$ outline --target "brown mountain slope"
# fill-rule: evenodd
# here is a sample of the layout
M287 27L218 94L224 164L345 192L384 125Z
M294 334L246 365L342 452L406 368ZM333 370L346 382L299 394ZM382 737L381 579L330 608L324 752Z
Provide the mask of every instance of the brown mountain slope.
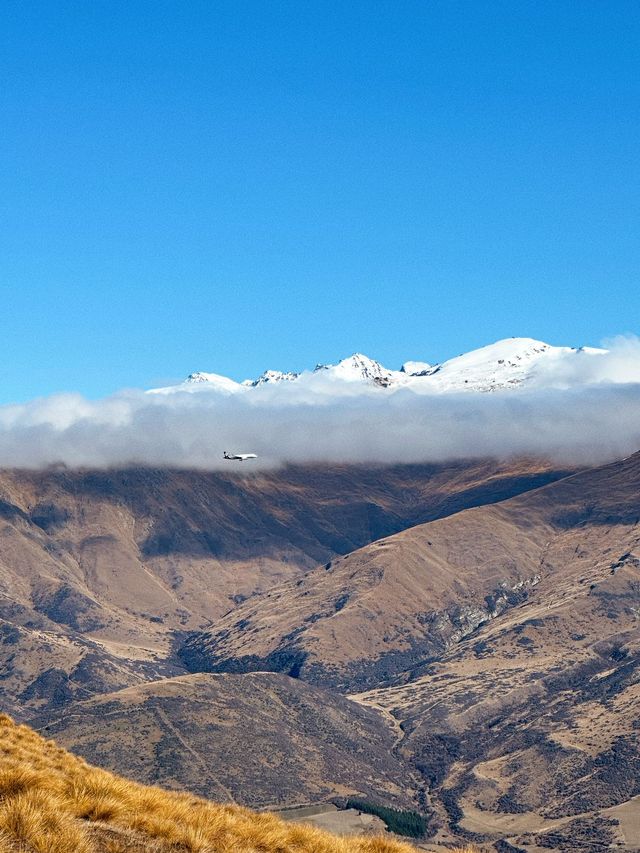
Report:
M331 797L357 795L407 808L416 808L411 796L421 782L411 774L408 765L393 754L394 736L378 712L279 674L259 673L244 675L195 675L149 683L78 703L40 729L88 760L141 781L254 807L285 806L326 800Z
M236 668L294 660L297 676L343 687L388 679L397 683L351 697L382 711L398 737L397 754L416 767L428 788L427 804L439 814L443 828L436 840L447 842L466 837L484 843L508 844L536 853L545 848L596 851L613 845L628 851L640 848L640 727L640 453L624 461L582 473L500 504L473 509L396 534L309 574L300 583L278 587L255 609L247 602L213 634L193 639L188 650L210 666Z
M579 474L498 504L468 510L385 538L278 587L256 601L248 601L218 622L214 631L192 636L182 651L183 660L194 670L233 671L268 669L287 671L306 680L347 690L382 684L427 660L439 658L452 644L523 601L546 602L561 590L567 600L608 576L615 560L629 561L638 544L640 453L626 460ZM630 609L618 624L602 621L603 637L634 624L635 614Z
M550 549L545 559L570 564L571 555L581 563L573 576L563 573L545 590L541 582L529 600L481 627L477 634L450 648L441 658L416 671L405 685L373 691L352 698L382 710L404 733L400 753L417 766L431 790L431 802L455 833L485 840L507 840L520 849L600 850L614 844L627 851L640 849L640 726L640 556L640 529L636 526L580 529L564 535L564 548ZM584 833L579 846L576 841L576 820ZM599 528L603 538L599 547L593 537Z
M284 853L411 853L410 845L381 838L339 838L313 828L284 822L271 814L260 814L235 806L222 806L199 799L190 794L178 794L140 785L91 766L61 749L52 741L45 741L26 726L17 726L4 714L0 718L0 853L171 853Z
M472 509L392 535L244 603L217 623L215 632L195 633L183 650L184 661L195 668L240 670L270 667L292 672L298 680L263 674L238 677L227 691L224 675L161 682L79 705L90 721L107 720L104 740L89 738L78 717L55 717L56 731L79 749L98 755L119 742L131 745L126 726L138 728L167 747L131 758L127 749L113 755L145 779L158 755L168 757L176 784L194 785L193 751L211 762L219 745L244 780L243 796L264 803L265 790L250 753L237 747L243 719L253 739L260 736L295 779L301 773L299 752L308 757L310 786L301 792L309 799L346 788L389 801L403 788L443 825L435 841L449 843L470 836L504 853L506 843L533 853L546 849L596 851L615 844L627 851L640 848L637 817L640 788L638 729L640 625L640 454L623 461L575 475L499 504ZM348 690L378 687L351 698L383 717L389 732L381 736L379 718L358 716L349 702L324 690L313 693L304 678ZM266 779L283 779L272 799L291 802L287 774L269 766ZM148 659L130 677L151 679ZM280 702L284 711L272 728L265 721ZM350 761L337 759L341 738L349 744ZM358 759L361 750L373 772L369 777ZM289 721L295 732L292 745L286 743ZM374 740L380 738L383 761Z
M206 627L236 604L286 579L297 578L318 562L425 519L449 513L463 506L494 501L556 478L563 473L544 463L458 463L436 466L297 468L252 473L134 470L102 472L44 471L0 471L0 664L5 675L0 685L5 708L21 716L91 695L186 671L172 656L174 632Z

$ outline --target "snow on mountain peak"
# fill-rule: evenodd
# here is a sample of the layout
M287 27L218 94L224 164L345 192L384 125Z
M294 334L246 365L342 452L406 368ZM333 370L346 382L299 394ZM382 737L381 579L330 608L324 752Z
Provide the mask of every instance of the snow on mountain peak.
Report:
M501 340L445 361L434 369L432 375L434 390L465 390L490 391L502 388L521 385L530 379L533 368L540 360L556 354L570 352L570 347L554 347L544 342L529 338L519 338L515 337Z
M389 370L376 361L360 353L356 353L340 361L335 365L318 364L313 372L328 371L333 377L347 381L369 380L383 386L390 384L394 376L394 372Z
M285 381L295 381L301 374L294 372L284 372L276 370L266 370L255 380L246 379L241 384L245 386L256 387L268 383L275 383Z
M301 373L267 370L255 380L248 379L241 383L214 373L194 372L181 384L170 388L154 389L155 393L204 390L208 389L226 394L250 391L261 386L275 388L282 383L294 385L313 395L341 394L340 387L359 394L358 388L409 389L417 393L476 392L489 392L522 387L539 388L555 387L560 388L593 381L616 381L604 361L597 370L594 357L607 355L607 350L585 347L577 348L553 346L531 338L507 338L434 365L419 361L406 361L399 371L390 370L362 353L356 353L334 364L318 364L314 370Z
M409 376L413 376L426 375L433 370L432 365L426 362L420 361L405 361L401 367L400 372Z
M219 374L204 372L195 372L190 374L180 387L192 386L194 390L199 387L214 387L218 390L225 391L229 393L236 392L241 387L240 384L229 378Z

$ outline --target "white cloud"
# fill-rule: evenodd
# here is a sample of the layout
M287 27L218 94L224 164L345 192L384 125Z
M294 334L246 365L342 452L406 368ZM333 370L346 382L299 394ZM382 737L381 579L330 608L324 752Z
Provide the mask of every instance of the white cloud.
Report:
M75 394L56 395L24 404L0 406L0 467L40 467L62 462L68 466L99 467L138 464L216 469L230 465L222 460L223 450L259 453L258 466L294 462L424 462L455 458L536 454L572 462L602 462L640 450L640 341L623 337L610 343L610 351L596 357L548 360L539 369L529 390L508 390L492 393L418 393L410 387L392 390L365 384L339 381L325 371L314 375L310 381L269 384L235 394L204 388L197 393L175 390L169 395L127 390L97 402Z

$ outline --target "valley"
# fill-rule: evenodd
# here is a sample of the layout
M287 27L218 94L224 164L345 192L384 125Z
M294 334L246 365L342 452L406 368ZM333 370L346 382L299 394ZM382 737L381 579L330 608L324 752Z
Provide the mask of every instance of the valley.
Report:
M595 850L612 843L629 852L640 847L635 809L640 790L637 712L640 700L640 453L621 461L576 472L529 460L424 466L297 468L237 475L177 471L43 472L5 471L2 475L2 707L91 762L143 782L264 810L315 804L330 825L361 832L363 823L340 811L331 818L331 802L343 809L350 797L425 816L424 850L471 841L491 850Z

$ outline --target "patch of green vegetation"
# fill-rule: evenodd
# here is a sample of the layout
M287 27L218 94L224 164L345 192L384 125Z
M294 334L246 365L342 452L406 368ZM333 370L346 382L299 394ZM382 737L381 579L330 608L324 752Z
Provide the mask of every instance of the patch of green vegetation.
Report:
M353 798L349 798L346 803L346 808L354 809L365 813L377 816L383 820L388 830L402 836L417 838L423 837L427 830L427 819L418 813L413 811L395 809L383 806L364 800Z

